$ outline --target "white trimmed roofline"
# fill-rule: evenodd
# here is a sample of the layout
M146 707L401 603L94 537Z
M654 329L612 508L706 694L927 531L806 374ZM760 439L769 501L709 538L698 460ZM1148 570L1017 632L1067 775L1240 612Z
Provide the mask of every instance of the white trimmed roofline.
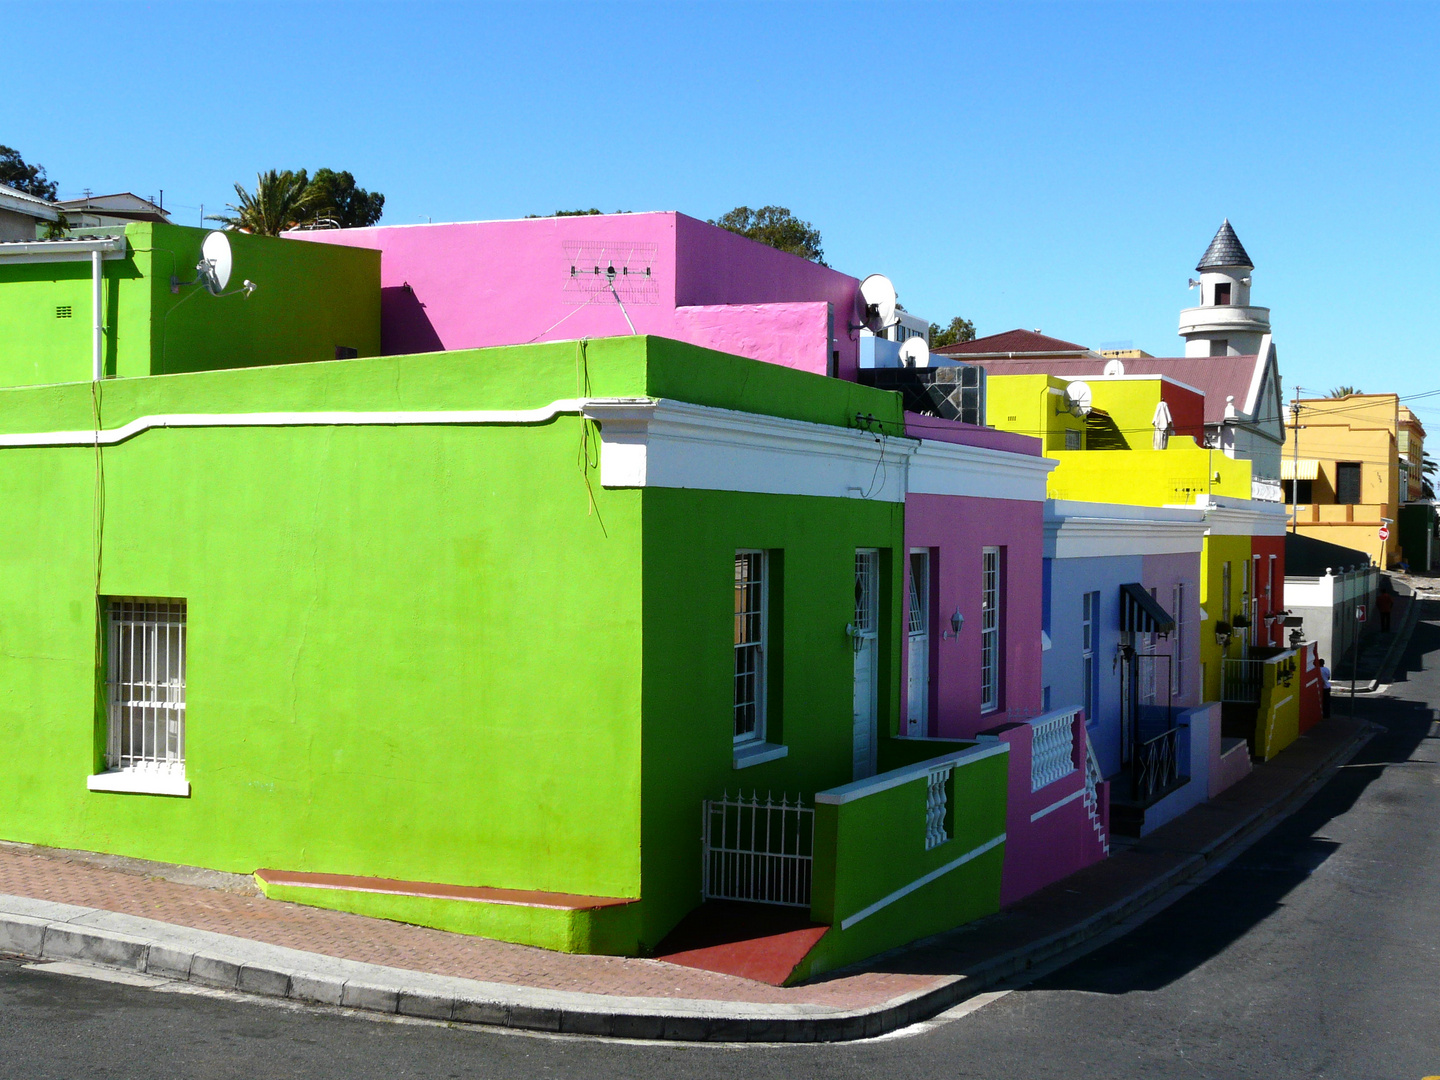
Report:
M1200 553L1207 530L1204 511L1194 507L1151 507L1126 504L1093 503L1071 500L1048 500L1045 509L1044 532L1044 556L1051 558L1076 558L1124 555L1151 555Z
M1191 506L1204 509L1207 535L1272 536L1282 536L1286 534L1289 519L1285 510L1285 504L1210 495L1198 495ZM1167 508L1187 508L1187 504L1167 504Z

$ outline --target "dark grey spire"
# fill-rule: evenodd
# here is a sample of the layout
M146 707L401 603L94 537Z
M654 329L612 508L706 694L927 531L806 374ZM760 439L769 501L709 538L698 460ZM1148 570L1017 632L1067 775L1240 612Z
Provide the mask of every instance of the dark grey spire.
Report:
M1215 235L1196 268L1197 271L1226 267L1242 267L1253 269L1254 265L1236 235L1227 218Z

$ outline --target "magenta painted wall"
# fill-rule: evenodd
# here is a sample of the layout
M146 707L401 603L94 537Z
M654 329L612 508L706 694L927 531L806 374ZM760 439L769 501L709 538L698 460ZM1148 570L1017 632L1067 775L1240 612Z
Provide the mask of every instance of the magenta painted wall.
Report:
M858 343L848 330L855 316L858 279L674 212L664 212L288 233L299 240L376 248L382 251L382 350L388 355L629 334L633 332L668 337L824 375L830 365L830 312L833 305L834 350L839 352L837 375L854 380L858 361ZM576 244L603 245L617 258L636 245L649 246L653 285L650 295L625 300L624 311L609 293L582 294L566 289Z
M1082 711L1075 716L1075 771L1033 792L1031 788L1031 752L1033 728L1027 723L1005 724L993 730L996 737L1010 745L1005 855L1002 871L1001 905L1008 905L1105 857L1108 834L1108 792L1099 791L1098 830L1080 791L1084 788L1083 735L1084 716Z
M907 436L981 447L1032 456L1042 456L1042 443L1039 438L907 412L905 418Z
M1041 710L1041 659L1043 503L915 494L906 499L906 550L930 548L934 589L932 598L929 735L943 738L972 738L976 732L1014 718L1036 716ZM1002 649L1000 709L981 714L980 647L982 547L1002 547L1001 626ZM958 639L942 640L940 632L949 628L951 614L958 609L965 620ZM908 671L908 637L904 638L905 662ZM902 678L902 693L907 692L908 680Z
M1169 641L1157 641L1156 653L1178 656L1183 645L1183 661L1180 693L1171 699L1172 704L1182 709L1200 704L1200 606L1199 602L1200 552L1179 554L1147 555L1142 557L1142 583L1145 588L1154 590L1159 604L1174 617L1183 628L1183 632L1170 635ZM1184 612L1173 611L1173 587L1180 583L1184 583Z

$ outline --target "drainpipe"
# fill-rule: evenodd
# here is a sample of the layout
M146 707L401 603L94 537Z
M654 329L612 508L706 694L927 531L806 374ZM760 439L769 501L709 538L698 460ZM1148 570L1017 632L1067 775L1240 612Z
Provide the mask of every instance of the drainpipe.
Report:
M92 304L93 320L92 343L92 381L99 382L103 378L104 341L104 328L102 304L103 300L103 290L102 253L95 249L91 252L92 272Z

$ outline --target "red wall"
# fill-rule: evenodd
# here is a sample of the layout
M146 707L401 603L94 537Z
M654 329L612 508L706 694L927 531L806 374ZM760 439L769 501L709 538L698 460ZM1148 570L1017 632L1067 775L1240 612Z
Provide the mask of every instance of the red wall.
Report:
M1278 615L1284 608L1284 576L1285 570L1284 547L1284 535L1278 536L1257 536L1252 538L1252 556L1260 555L1257 595L1260 599L1260 613L1262 620L1268 615ZM1277 617L1261 636L1262 643L1274 646L1286 645L1286 632L1283 626L1283 619ZM1269 606L1265 602L1269 558L1274 555L1274 583Z
M1167 380L1161 380L1161 397L1169 408L1176 435L1195 437L1198 441L1202 439L1204 432L1204 394Z

